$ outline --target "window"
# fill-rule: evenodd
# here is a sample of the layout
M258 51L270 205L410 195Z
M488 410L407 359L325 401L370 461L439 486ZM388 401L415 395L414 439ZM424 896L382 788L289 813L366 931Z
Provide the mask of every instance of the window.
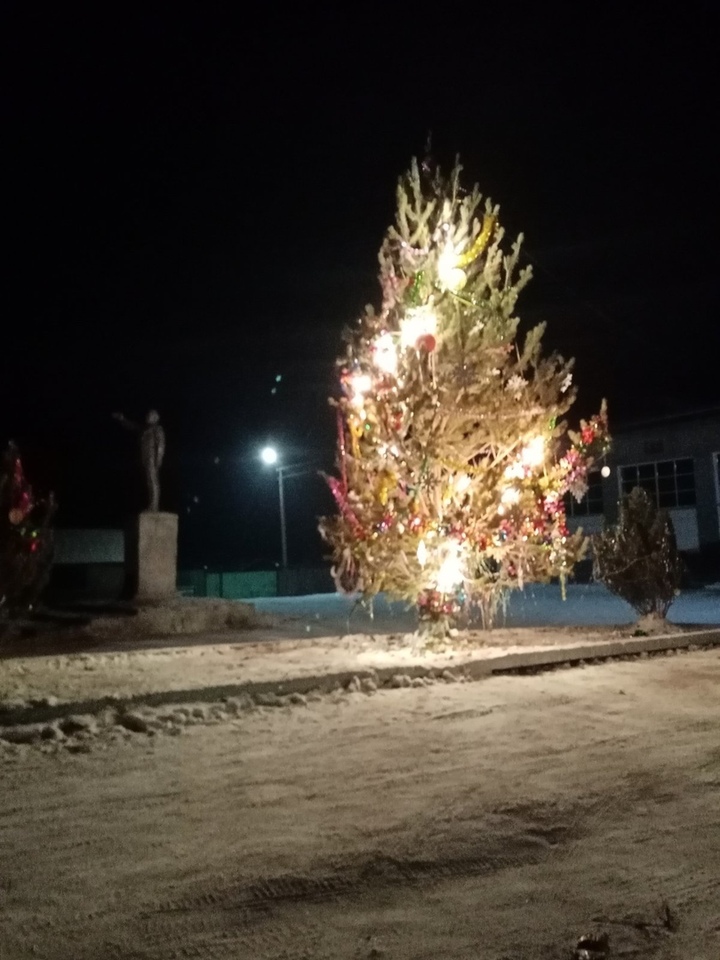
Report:
M665 508L694 506L696 502L694 466L694 461L690 458L673 460L620 467L622 495L626 495L633 489L639 486L645 490L658 508Z
M565 504L567 516L578 517L603 514L603 496L601 475L599 471L593 471L587 476L588 490L579 503L571 494L566 497Z

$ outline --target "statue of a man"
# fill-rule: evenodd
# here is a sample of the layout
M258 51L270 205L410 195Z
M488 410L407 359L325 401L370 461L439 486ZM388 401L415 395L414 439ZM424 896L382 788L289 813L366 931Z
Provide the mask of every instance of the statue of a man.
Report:
M149 503L147 510L151 512L158 512L160 493L159 472L163 461L165 450L165 435L157 410L151 410L147 413L144 425L140 425L126 419L122 413L116 413L112 416L124 427L140 434L140 445L141 459L148 491Z

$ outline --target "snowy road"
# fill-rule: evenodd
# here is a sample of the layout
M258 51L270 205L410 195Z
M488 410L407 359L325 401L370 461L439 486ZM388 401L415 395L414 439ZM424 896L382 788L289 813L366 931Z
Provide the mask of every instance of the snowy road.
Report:
M609 664L540 675L323 698L304 707L258 710L233 720L187 728L181 735L134 736L126 743L94 744L88 753L43 755L35 748L17 748L0 767L0 957L84 959L199 957L205 960L357 960L361 958L461 960L567 960L578 936L598 925L610 933L613 957L670 960L716 960L720 953L720 821L717 800L720 783L720 659L716 650L678 656Z

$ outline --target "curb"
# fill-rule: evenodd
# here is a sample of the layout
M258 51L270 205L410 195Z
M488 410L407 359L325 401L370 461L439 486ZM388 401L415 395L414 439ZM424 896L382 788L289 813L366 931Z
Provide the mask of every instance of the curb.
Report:
M489 660L492 667L490 673L499 674L517 670L546 667L568 663L576 664L582 661L597 660L601 661L621 657L631 657L643 654L660 653L671 650L691 650L698 647L720 647L720 626L696 631L652 637L632 638L617 641L603 642L568 648L550 648L546 650L509 654ZM472 666L479 662L473 661Z
M330 693L364 680L372 681L377 688L407 686L415 678L434 680L477 680L495 675L535 672L560 666L627 658L680 650L690 651L703 647L720 647L720 627L657 637L636 638L571 647L557 647L475 659L451 666L427 667L420 665L399 667L369 668L292 678L284 681L249 682L190 689L160 691L124 697L115 695L83 701L61 702L56 704L38 703L13 707L0 704L0 728L31 723L48 723L71 714L93 714L109 708L124 711L140 706L156 707L171 704L214 702L244 695L254 699L270 694L279 697L295 694ZM409 678L407 683L401 682L402 678Z

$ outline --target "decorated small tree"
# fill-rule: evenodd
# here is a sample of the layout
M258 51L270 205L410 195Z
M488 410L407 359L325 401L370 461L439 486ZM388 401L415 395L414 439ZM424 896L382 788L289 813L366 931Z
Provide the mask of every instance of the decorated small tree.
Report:
M4 453L0 466L0 625L33 605L47 581L53 554L53 538L50 524L55 510L54 499L37 500L25 477L21 459L17 447L11 442Z
M518 342L517 297L530 278L530 267L518 269L522 236L506 251L497 207L482 198L477 187L466 193L461 187L459 166L446 178L434 169L414 163L398 185L396 222L388 231L379 253L382 300L378 313L369 306L355 328L346 332L346 351L339 363L341 395L330 401L337 407L338 476L327 477L339 514L321 520L320 531L332 549L334 575L339 589L371 597L381 591L417 604L422 628L444 634L462 611L478 607L488 628L503 594L528 582L560 578L563 584L586 547L582 532L568 532L562 500L567 492L583 497L588 470L607 447L605 409L573 434L562 419L575 400L570 363L555 355L541 356L542 324L533 328Z
M593 543L595 576L612 592L626 601L647 622L664 621L671 605L679 592L682 574L682 561L678 553L672 524L667 512L657 509L645 490L637 486L622 502L618 523L595 537Z

